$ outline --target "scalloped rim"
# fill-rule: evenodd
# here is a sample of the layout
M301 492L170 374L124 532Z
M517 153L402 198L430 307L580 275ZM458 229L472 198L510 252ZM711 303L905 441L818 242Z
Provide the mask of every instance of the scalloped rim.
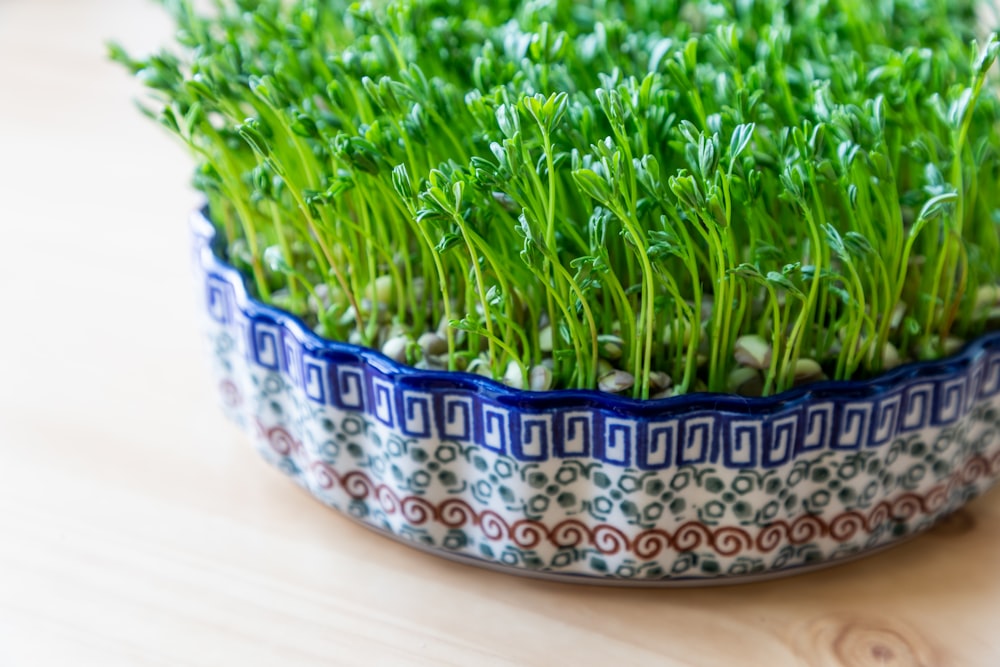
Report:
M194 234L204 241L198 256L203 269L219 275L234 287L237 306L248 314L266 316L285 328L314 354L338 357L350 356L372 366L395 382L414 387L453 387L476 391L504 405L521 409L547 411L555 409L599 408L638 418L699 411L722 411L741 414L769 414L793 405L834 398L847 399L863 399L873 397L918 378L958 375L1000 343L1000 331L986 334L966 345L959 353L943 359L905 364L875 378L861 381L824 381L789 390L770 397L750 398L718 393L694 393L660 399L640 400L592 390L556 390L541 392L514 389L491 379L465 372L420 370L396 362L374 349L323 338L314 332L299 318L281 309L264 303L250 295L243 274L216 254L221 238L208 216L208 205L192 213L191 226Z

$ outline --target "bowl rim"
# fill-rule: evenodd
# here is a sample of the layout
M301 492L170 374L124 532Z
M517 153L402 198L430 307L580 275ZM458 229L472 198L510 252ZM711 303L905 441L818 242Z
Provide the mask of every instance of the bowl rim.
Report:
M918 379L938 378L956 375L966 370L1000 345L1000 331L988 332L967 343L958 353L936 360L910 362L875 377L863 380L828 380L790 389L768 397L746 397L723 393L698 392L657 399L638 399L590 389L564 389L537 391L512 388L493 379L462 371L422 370L394 361L376 349L325 338L316 333L300 318L278 307L266 304L250 294L243 274L219 255L222 237L209 215L209 205L205 203L193 212L190 219L191 230L198 242L196 259L202 270L215 275L234 288L236 306L249 316L269 319L291 333L313 355L330 359L359 362L372 367L394 383L420 389L457 389L476 392L505 406L532 411L544 411L598 408L633 417L645 418L704 411L759 415L783 411L795 406L823 400L861 400L873 398Z

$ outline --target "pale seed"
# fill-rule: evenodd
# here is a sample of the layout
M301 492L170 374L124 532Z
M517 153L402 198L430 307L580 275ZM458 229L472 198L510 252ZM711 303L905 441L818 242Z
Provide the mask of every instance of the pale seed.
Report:
M547 353L553 351L553 333L551 325L542 328L539 332L538 340L539 342L539 349L543 352Z
M414 296L414 300L418 303L422 302L425 294L425 282L424 278L418 276L413 278L410 289L411 289Z
M330 307L331 303L329 286L325 282L315 286L313 289L314 294L310 294L308 298L309 307L314 312L324 311Z
M532 367L529 374L529 386L532 391L546 391L552 388L553 377L551 370L544 365L539 364Z
M711 319L714 308L714 300L708 296L704 296L702 299L700 316L703 322Z
M400 363L406 362L406 350L410 340L404 336L395 336L387 340L383 345L381 350L384 355Z
M991 308L1000 304L1000 286L993 284L987 284L979 287L976 294L975 309L977 312Z
M679 345L686 345L690 343L692 329L691 324L686 320L679 323L673 323L666 325L661 339L664 346L669 346L674 343L675 333L677 336Z
M366 295L369 300L373 300L380 304L388 304L391 300L393 285L392 275L383 275L376 278L373 284L370 284L366 290Z
M423 351L425 355L439 355L448 352L448 344L445 338L433 332L426 332L419 337L417 342Z
M811 359L806 356L801 359L796 360L794 374L795 382L809 382L823 376L823 368L815 359Z
M943 342L942 347L944 354L948 356L956 354L965 346L966 340L956 337L948 336Z
M450 327L449 320L445 317L443 315L439 322L437 327L436 332L440 337L445 338Z
M899 366L902 362L898 349L892 344L892 343L887 342L882 350L882 366L883 370L890 370Z
M514 361L509 361L502 379L502 382L508 386L519 389L524 387L524 375L521 365Z
M447 369L447 363L441 364L439 358L435 357L436 358L426 358L422 359L415 364L414 368L422 370L430 370L441 371Z
M810 358L800 358L795 362L794 371L794 380L795 384L805 383L815 381L824 375L822 368L818 362Z
M895 306L892 312L890 323L890 328L893 330L897 330L903 321L908 306L903 302L898 302Z
M344 326L348 326L356 321L356 311L354 306L349 306L343 313L340 317L338 321L340 325Z

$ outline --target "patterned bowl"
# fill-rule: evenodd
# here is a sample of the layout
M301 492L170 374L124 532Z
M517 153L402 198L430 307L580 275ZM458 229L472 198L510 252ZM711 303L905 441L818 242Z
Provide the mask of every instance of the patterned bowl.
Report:
M250 298L241 275L216 255L213 225L201 211L193 219L195 257L206 313L206 330L225 411L250 434L263 457L326 504L383 533L438 554L516 573L589 582L652 585L723 583L802 571L870 552L918 533L989 487L1000 473L1000 334L987 335L946 361L906 365L869 382L825 382L760 400L708 393L642 402L592 391L526 392L469 374L420 371L399 365L375 351L319 338L295 317Z

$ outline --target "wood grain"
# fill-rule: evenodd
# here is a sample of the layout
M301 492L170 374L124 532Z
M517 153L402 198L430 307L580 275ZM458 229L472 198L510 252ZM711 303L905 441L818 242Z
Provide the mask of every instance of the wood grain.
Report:
M136 0L0 0L0 220L4 240L0 263L0 665L490 665L623 664L633 665L984 666L1000 664L1000 492L987 494L930 534L877 556L830 570L774 582L716 589L643 591L581 587L518 579L443 561L381 538L320 506L257 458L242 435L218 416L196 334L185 221L197 198L187 187L189 164L182 150L132 109L133 83L103 59L103 40L115 36L134 48L151 48L170 33L155 4Z

